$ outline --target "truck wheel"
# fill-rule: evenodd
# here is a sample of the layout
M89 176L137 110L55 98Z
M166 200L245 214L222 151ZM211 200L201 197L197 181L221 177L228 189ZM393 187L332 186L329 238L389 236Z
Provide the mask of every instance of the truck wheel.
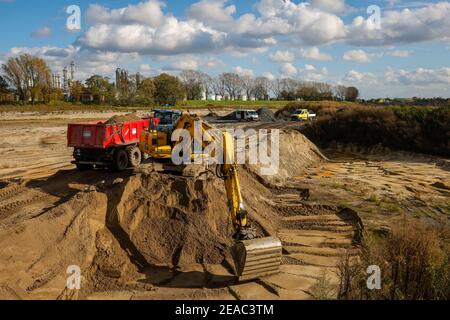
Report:
M122 149L117 149L114 156L114 169L118 171L123 171L127 169L128 167L128 155L126 151Z
M93 170L93 165L85 164L76 164L77 169L80 171L86 171Z
M137 146L132 146L127 148L128 160L130 166L134 168L140 165L142 161L142 154L140 150Z

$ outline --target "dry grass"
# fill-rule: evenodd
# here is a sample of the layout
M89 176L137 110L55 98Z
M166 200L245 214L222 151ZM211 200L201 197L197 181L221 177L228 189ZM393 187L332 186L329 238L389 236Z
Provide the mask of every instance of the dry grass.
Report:
M450 270L449 266L450 252L450 232L448 226L442 227L429 226L421 221L411 220L404 220L402 224L394 227L385 236L366 234L362 247L362 252L358 260L347 256L343 257L339 265L339 275L340 280L339 299L377 299L400 300L448 300L450 296ZM366 270L369 265L376 265L381 268L382 276L382 290L368 290L366 282L368 277Z

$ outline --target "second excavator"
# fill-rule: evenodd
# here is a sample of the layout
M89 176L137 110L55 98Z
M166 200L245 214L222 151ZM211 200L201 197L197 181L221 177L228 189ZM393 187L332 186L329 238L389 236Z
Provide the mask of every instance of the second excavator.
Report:
M172 134L179 129L187 130L191 141L187 142L192 145L196 143L204 148L213 143L221 148L223 160L220 164L216 164L216 175L224 181L228 201L229 215L234 228L234 246L230 249L234 261L236 274L240 281L247 281L278 273L281 264L282 248L281 241L274 237L266 237L258 238L255 230L251 226L249 216L244 204L237 172L238 167L235 160L234 139L228 132L216 129L206 122L193 115L176 111L155 111L154 117L150 121L151 125L149 129L141 133L140 142L140 148L143 153L156 160L161 159L171 159L172 151L183 140L172 141ZM204 154L195 154L191 151L190 158L204 157ZM196 130L200 130L201 138L197 138ZM188 169L189 165L182 165Z

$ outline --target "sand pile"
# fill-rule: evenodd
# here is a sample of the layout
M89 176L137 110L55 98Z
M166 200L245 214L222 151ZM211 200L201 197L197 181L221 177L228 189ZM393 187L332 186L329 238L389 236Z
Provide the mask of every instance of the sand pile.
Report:
M260 121L267 122L272 122L276 121L276 119L275 115L270 109L266 108L262 108L258 110L257 109L258 116L259 114Z
M184 266L194 263L220 264L224 260L232 232L228 219L228 213L223 186L218 185L217 179L205 181L198 181L165 175L154 174L131 177L121 190L116 191L117 196L110 195L111 199L117 198L117 203L113 205L113 211L109 213L109 225L121 228L128 237L129 241L148 263L155 264L166 264L174 266Z
M279 144L279 166L278 173L274 175L267 175L261 176L260 165L252 165L248 166L254 173L258 175L267 182L277 185L285 185L291 180L302 177L306 174L311 167L319 163L327 160L316 145L315 145L301 133L295 130L291 130L287 131L280 131Z
M12 224L3 224L0 230L0 264L2 268L0 275L0 298L29 298L38 299L73 298L74 291L66 290L67 268L73 265L79 266L85 281L77 297L81 298L93 292L114 289L125 289L130 281L135 281L152 266L186 267L192 264L221 264L229 257L232 229L229 221L224 189L221 181L217 179L201 181L166 175L152 174L132 176L123 180L105 182L75 195L71 199L36 217L23 219Z
M95 192L89 192L79 194L64 204L60 205L43 215L18 221L10 225L3 224L0 230L0 263L2 270L0 277L1 298L14 298L14 297L39 299L46 298L54 299L60 296L66 286L67 268L73 265L79 266L83 271L88 269L96 252L95 241L97 232L104 227L105 213L107 209L107 199L105 195Z
M130 122L134 121L141 120L141 118L135 114L131 113L130 114L118 116L117 115L112 117L103 124L109 125L114 124L121 124L126 122Z

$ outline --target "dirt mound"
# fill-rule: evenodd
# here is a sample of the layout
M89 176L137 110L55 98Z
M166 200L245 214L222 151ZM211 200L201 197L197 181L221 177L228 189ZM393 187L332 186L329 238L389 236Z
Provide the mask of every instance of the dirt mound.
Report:
M301 133L295 130L291 130L287 131L281 131L279 139L279 165L278 172L274 175L270 175L260 176L260 172L261 166L257 165L250 165L251 170L261 177L265 181L275 185L283 185L294 179L304 177L305 173L307 173L309 168L319 163L327 160L316 145L315 145Z
M236 121L237 119L236 114L237 113L233 112L229 114L220 118L219 120L222 121Z
M112 117L103 124L109 125L116 124L121 124L126 122L130 122L134 121L141 120L141 118L135 114L131 113L130 114L118 116L117 115Z
M229 224L225 196L223 191L215 180L201 181L155 174L136 176L130 178L123 188L110 195L110 199L117 199L117 203L113 203L113 210L109 215L109 224L114 229L119 228L123 231L118 233L130 238L124 240L138 251L147 262L153 264L166 264L176 267L184 266L194 263L205 263L220 264L224 260L232 231Z
M223 187L217 179L201 181L166 175L133 175L114 185L113 180L89 188L85 191L78 193L69 200L33 217L23 217L13 223L3 223L0 229L0 264L3 268L0 277L0 298L18 297L38 299L74 298L72 291L66 289L67 271L68 266L80 266L85 281L79 294L83 297L97 291L117 289L135 289L126 287L129 281L138 279L150 266L164 266L168 270L178 267L187 267L193 264L221 264L228 258L232 232Z
M270 109L266 108L262 108L258 110L257 109L258 116L259 114L260 121L267 122L272 122L276 121L276 119L275 115Z

